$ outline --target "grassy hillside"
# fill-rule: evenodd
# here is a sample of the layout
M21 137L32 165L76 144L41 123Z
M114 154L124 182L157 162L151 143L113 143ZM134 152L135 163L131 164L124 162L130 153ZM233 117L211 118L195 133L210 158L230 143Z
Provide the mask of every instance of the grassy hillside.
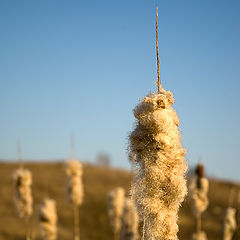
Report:
M86 164L84 166L84 180L85 194L84 203L80 210L81 240L108 240L113 239L106 212L106 195L108 191L117 186L121 186L128 190L131 182L131 174L127 171L115 169L98 167ZM35 213L32 219L32 228L35 239L41 239L38 225L37 216L38 209L41 201L44 197L49 197L54 198L57 202L58 215L59 219L58 223L59 235L58 239L65 240L72 239L72 227L73 215L71 206L66 200L64 167L62 163L30 163L25 165L33 174L33 192ZM16 164L0 163L0 240L4 240L8 239L15 240L24 240L24 222L18 218L16 212L13 202L14 191L12 183L12 173L17 166ZM233 186L237 189L240 189L236 184L211 180L209 196L210 198L210 205L207 211L203 216L203 229L208 233L208 238L212 240L220 238L220 229L224 210L227 206L231 187ZM189 204L189 200L187 197L180 211L179 223L180 227L179 238L182 240L189 240L194 229L194 219L192 218ZM238 199L234 199L235 207Z

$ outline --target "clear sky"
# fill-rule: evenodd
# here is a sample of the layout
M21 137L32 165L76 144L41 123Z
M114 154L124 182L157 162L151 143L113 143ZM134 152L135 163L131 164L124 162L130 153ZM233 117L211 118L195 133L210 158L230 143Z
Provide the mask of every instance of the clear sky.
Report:
M95 161L97 153L101 151L110 154L114 166L129 167L126 151L128 133L132 130L134 122L132 109L144 95L156 90L155 13L156 5L159 5L159 37L161 68L161 76L163 87L173 92L176 102L174 106L180 118L180 127L183 137L183 143L188 152L187 159L190 165L196 164L200 155L207 168L208 173L215 176L240 181L240 94L240 0L203 0L199 1L187 0L163 0L159 1L143 0L124 0L118 1L108 0L82 1L43 0L39 1L25 0L2 0L0 6L0 159L17 159L16 140L21 138L23 157L27 159L61 159L70 157L70 138L71 132L75 133L78 158Z

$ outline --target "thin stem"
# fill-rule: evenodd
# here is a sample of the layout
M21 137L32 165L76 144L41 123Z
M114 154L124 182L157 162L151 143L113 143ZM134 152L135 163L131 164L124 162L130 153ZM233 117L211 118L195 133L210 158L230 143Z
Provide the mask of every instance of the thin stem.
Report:
M72 133L71 140L71 146L72 150L71 148L72 152L72 158L75 158L76 156L75 143L74 133L73 135Z
M114 240L118 240L118 232L115 231L114 234Z
M79 221L79 207L76 205L75 204L73 208L74 212L74 240L80 240L80 236Z
M229 202L228 200L228 205L230 208L233 204L234 194L234 187L232 187L230 193L229 200L228 198Z
M160 93L161 88L162 88L160 80L160 66L159 55L158 40L158 8L157 6L156 15L156 44L157 60L157 69L158 83L157 81L158 87L158 93Z
M21 145L20 141L19 139L17 143L18 155L18 160L19 168L23 168L22 156Z
M199 214L196 218L196 228L197 234L200 234L201 230L201 214Z
M26 233L26 240L31 240L30 233L30 224L28 216L26 219L25 217L25 221Z

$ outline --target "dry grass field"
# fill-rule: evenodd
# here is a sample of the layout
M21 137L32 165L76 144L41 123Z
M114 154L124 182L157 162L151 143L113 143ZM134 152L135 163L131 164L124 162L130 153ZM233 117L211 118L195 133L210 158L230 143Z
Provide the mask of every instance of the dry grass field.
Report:
M128 190L131 182L131 174L124 170L100 167L93 165L85 164L83 178L85 195L83 204L80 209L81 240L108 240L113 239L107 215L106 202L106 195L108 191L117 186L121 186ZM32 172L33 176L34 215L32 219L32 227L34 239L41 239L37 217L38 210L41 200L45 197L50 197L56 200L57 204L58 220L58 239L65 240L73 239L72 227L73 215L71 205L67 202L65 186L66 181L63 162L55 162L53 163L28 163L24 165ZM18 164L0 163L0 240L4 240L8 239L15 240L23 240L25 231L23 221L18 218L13 201L14 191L12 183L12 174ZM221 233L221 227L224 211L228 204L229 195L232 187L236 188L236 193L240 186L233 183L214 180L211 180L209 196L210 200L210 205L207 210L203 215L203 230L207 232L208 238L211 240L220 239ZM180 227L179 236L180 240L189 240L194 229L194 220L191 216L191 211L187 197L180 211L179 223ZM235 195L234 206L237 207L237 198ZM239 235L235 234L234 239L239 239Z

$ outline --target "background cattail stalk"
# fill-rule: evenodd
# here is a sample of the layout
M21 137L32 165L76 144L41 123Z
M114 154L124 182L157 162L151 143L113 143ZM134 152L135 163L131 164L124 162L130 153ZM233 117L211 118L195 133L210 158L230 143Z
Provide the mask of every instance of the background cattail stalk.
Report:
M139 221L137 212L135 206L134 202L131 199L127 198L126 197L124 204L124 206L122 216L122 227L120 237L121 240L134 240L138 239L138 227Z
M79 219L79 207L78 205L74 205L73 207L74 221L74 240L79 240L80 238L80 234Z
M201 231L201 227L202 229L201 224L202 226L201 221L201 215L198 215L196 218L196 229L197 233L200 233Z
M32 175L30 171L26 169L24 169L22 161L20 144L18 141L18 156L19 168L14 172L13 176L13 180L16 194L15 195L15 203L19 216L24 219L25 227L26 240L30 240L31 238L30 222L30 218L32 214L32 205L33 203L31 186L32 184Z
M25 221L25 225L26 227L25 232L26 240L31 240L31 235L30 222L29 218L26 218Z
M236 209L231 207L228 207L226 210L224 218L223 226L223 230L222 239L225 240L231 240L235 232L236 228Z
M18 212L19 216L24 219L25 226L26 230L25 231L26 235L26 239L29 240L30 238L30 218L32 214L32 195L31 191L32 177L31 173L28 169L18 168L14 173L14 182L16 193L15 198L15 202Z
M206 233L202 231L202 229L201 222L202 224L201 218L202 214L206 209L209 203L207 195L209 186L208 181L204 176L204 166L201 162L197 165L196 172L195 170L196 175L191 181L189 189L191 200L191 205L195 219L196 223L196 233L193 234L192 238L198 240L203 240L207 238L207 237Z
M40 225L43 239L46 240L56 240L57 238L57 221L56 204L54 200L47 198L43 200L43 201L40 208L39 217Z
M222 235L222 239L225 240L230 240L232 239L237 227L236 219L236 215L237 211L235 208L231 207L233 205L234 195L234 189L232 186L230 193L228 205L229 206L225 211L223 223Z
M124 204L125 196L125 192L123 188L119 187L117 187L109 192L107 196L107 200L108 214L110 221L111 227L114 235L114 239L116 240L119 239L119 235L122 225L121 221Z
M238 221L237 228L237 238L240 239L240 191L238 191L237 207L237 217Z
M79 207L82 203L83 201L83 197L84 193L83 193L82 172L82 165L80 162L73 158L74 159L69 160L66 165L67 185L68 198L71 203L72 203L74 220L74 233L73 231L74 236L74 240L80 240L80 236L79 215Z

